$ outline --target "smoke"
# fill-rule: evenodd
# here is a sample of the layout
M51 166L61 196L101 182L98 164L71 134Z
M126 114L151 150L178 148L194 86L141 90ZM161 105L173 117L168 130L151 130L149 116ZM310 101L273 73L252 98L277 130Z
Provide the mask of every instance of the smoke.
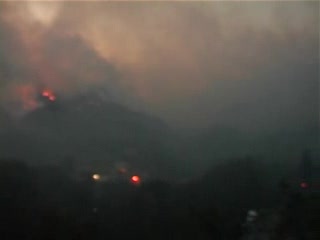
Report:
M117 71L112 64L99 56L91 46L86 44L76 33L59 31L54 26L55 17L57 16L61 3L39 3L27 2L22 4L10 3L6 3L2 9L1 28L1 52L4 57L0 65L1 71L1 102L7 110L15 115L22 115L27 112L32 111L42 106L41 102L38 99L38 95L45 89L49 89L54 92L59 96L66 98L76 95L83 94L93 88L102 88L110 99L117 100Z
M248 128L267 128L301 124L307 125L315 122L318 116L318 78L319 2L263 2L187 2L183 3L153 2L31 2L3 3L1 10L1 43L0 48L2 59L0 64L1 72L1 101L6 107L29 111L42 106L36 101L35 92L42 88L50 88L62 97L66 97L85 93L89 89L103 89L112 100L134 107L139 107L162 117L168 121L180 126L197 126L225 124Z

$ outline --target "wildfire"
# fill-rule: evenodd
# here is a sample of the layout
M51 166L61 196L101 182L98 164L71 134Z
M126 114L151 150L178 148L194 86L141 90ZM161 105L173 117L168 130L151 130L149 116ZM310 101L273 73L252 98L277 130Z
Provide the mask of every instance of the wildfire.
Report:
M56 99L56 97L52 91L48 90L44 90L42 93L42 96L46 98L50 101L55 101Z
M139 185L141 182L141 178L139 176L135 175L133 176L132 176L130 180L131 180L131 183L135 185Z
M17 115L23 115L29 112L31 112L35 110L40 107L43 104L36 99L37 93L34 87L30 84L12 84L11 86L6 89L4 94L4 98L1 98L5 104L3 106L11 113Z

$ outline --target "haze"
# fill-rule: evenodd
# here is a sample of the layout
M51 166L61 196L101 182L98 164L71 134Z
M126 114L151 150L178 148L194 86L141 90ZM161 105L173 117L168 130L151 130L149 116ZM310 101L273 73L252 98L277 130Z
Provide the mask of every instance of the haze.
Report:
M6 157L16 157L42 161L60 161L67 155L84 161L89 158L100 166L108 159L115 165L131 163L147 172L151 169L172 169L172 164L186 172L200 171L215 162L232 157L248 155L257 155L267 159L297 159L303 149L318 149L319 101L319 2L110 2L8 2L0 2L0 80L2 155ZM44 89L50 89L57 97L57 106L52 106L39 97Z

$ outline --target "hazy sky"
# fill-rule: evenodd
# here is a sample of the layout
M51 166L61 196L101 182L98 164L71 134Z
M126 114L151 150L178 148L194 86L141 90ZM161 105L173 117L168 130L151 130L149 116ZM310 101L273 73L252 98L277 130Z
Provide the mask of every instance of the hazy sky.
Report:
M38 90L44 88L50 88L63 98L84 94L89 89L99 89L104 96L127 106L154 114L164 119L174 126L197 127L212 125L228 125L248 130L266 129L287 127L317 126L319 114L319 2L296 1L292 2L227 2L114 2L0 2L0 95L2 107L17 117L41 107L36 97Z

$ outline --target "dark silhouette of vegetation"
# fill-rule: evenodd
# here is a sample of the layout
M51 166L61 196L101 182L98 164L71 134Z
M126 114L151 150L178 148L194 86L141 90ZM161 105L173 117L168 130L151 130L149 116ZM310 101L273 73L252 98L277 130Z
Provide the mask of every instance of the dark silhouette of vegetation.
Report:
M284 181L281 176L272 176L272 165L262 164L250 158L243 158L221 164L210 169L203 177L184 183L170 183L159 180L146 181L139 185L134 185L127 181L93 181L89 172L87 177L75 178L72 174L72 160L67 164L58 166L31 166L19 160L9 159L0 161L0 177L1 239L50 239L54 240L69 239L219 239L249 239L253 233L245 227L247 210L256 209L259 214L256 221L249 224L255 224L257 239L319 239L318 227L319 229L319 193L315 191L310 193L295 187L290 183Z

